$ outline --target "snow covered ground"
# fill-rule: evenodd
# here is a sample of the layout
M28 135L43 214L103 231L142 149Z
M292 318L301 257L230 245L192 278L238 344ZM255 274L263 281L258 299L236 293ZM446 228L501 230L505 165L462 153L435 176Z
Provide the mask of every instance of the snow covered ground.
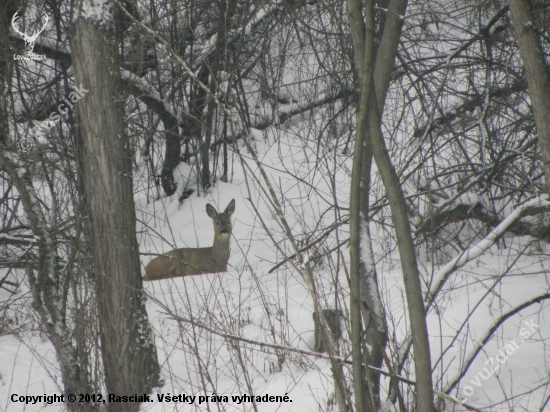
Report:
M146 282L145 289L152 297L146 305L154 329L164 385L153 393L151 402L142 405L143 411L254 411L252 403L237 404L230 396L243 394L288 396L291 402L259 402L256 411L327 411L334 404L330 366L327 360L262 346L262 342L312 351L314 344L313 306L306 287L297 270L290 263L268 273L284 256L293 253L268 202L257 169L244 150L243 157L251 169L242 169L236 157L231 183L217 182L211 193L199 197L195 194L180 204L176 195L155 201L148 197L143 182L136 182L136 205L138 212L138 233L142 253L162 253L177 247L203 247L211 245L213 237L212 222L204 210L207 202L222 211L233 198L236 202L228 272ZM435 382L439 390L444 389L474 347L503 313L548 291L548 245L524 238L507 238L456 272L445 286L428 318ZM550 335L547 305L542 301L528 307L506 321L474 360L460 386L459 399L480 409L489 404L496 411L539 411L548 395L545 389L524 395L547 382L550 375L547 342ZM326 168L335 170L333 175L318 168L324 154L286 135L276 144L259 134L256 138L257 150L284 207L284 212L296 237L307 245L306 234L317 235L329 226L337 211L322 214L336 198L342 207L347 206L349 178L345 160L334 156ZM40 403L26 406L11 400L12 394L29 395L61 393L62 385L52 345L37 333L22 332L19 339L12 335L0 336L0 411L60 411L61 405ZM372 225L377 268L388 317L390 340L388 354L394 356L406 333L408 322L403 303L404 293L398 255L394 250L387 254L387 244L393 242L385 232ZM335 253L316 263L315 270L326 307L343 308L347 338L347 280L345 270L333 264L340 258L348 259L348 248L343 245L340 257ZM158 394L198 396L192 405L158 401ZM422 271L428 283L438 269L421 253ZM348 229L344 226L328 238L327 249L346 238ZM179 167L180 189L194 170L185 164ZM198 402L198 397L222 396L222 402ZM236 335L258 343L254 344L231 339L226 335ZM341 346L342 356L348 357L349 345L344 341ZM23 286L17 296L28 300L27 290ZM145 264L153 257L144 255L141 260ZM0 300L7 297L6 291L1 291ZM500 404L505 394L509 400Z

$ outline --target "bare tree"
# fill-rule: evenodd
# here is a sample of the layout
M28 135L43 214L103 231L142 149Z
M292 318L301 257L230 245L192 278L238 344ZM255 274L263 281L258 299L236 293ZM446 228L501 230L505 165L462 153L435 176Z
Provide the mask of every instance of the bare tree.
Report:
M134 232L108 249L126 258L115 268L92 264L92 255L110 261L95 238L107 232L105 243L124 235L135 205L129 202L129 182L99 185L115 169L129 178L133 172L141 250L153 254L185 246L187 231L160 232L173 205L190 212L180 218L192 227L191 210L197 199L185 200L192 192L216 198L218 181L230 182L235 175L249 193L241 201L235 229L243 230L240 213L249 206L251 232L232 243L227 274L182 279L160 305L170 315L157 314L161 331L156 336L189 364L186 372L201 382L185 382L174 369L172 357L165 362L168 379L194 391L219 391L232 386L250 392L256 389L262 363L266 379L282 371L292 374L293 381L315 369L325 368L321 378L326 391L314 396L321 410L348 409L353 388L357 409L375 410L388 397L402 411L429 404L430 375L441 410L467 383L466 375L514 322L514 317L535 312L535 302L547 302L547 294L516 299L509 310L507 292L515 274L530 274L517 262L534 262L532 271L547 272L547 243L550 241L546 200L539 194L547 192L541 148L544 148L526 63L510 22L514 17L505 3L469 1L116 2L115 19L120 23L107 45L98 46L84 22L74 38L71 1L32 2L20 12L21 27L40 28L46 6L52 24L36 38L35 51L49 56L44 63L13 61L12 49L24 50L25 40L8 26L16 10L7 11L1 62L6 115L1 117L2 141L8 141L2 169L0 282L32 281L51 271L40 270L44 248L56 254L59 287L42 289L60 294L52 313L65 323L65 333L74 336L72 352L81 368L80 375L62 373L68 384L78 376L83 387L101 387L104 383L100 364L97 369L89 368L100 333L94 315L101 296L118 303L118 297L104 293L113 280L136 292L124 291L133 303L141 299ZM311 361L318 354L293 346L313 343L313 323L309 314L316 311L342 313L342 337L330 343L329 365ZM531 24L520 29L535 34L540 62L535 77L546 71L550 40L546 28L550 12L545 1L529 4ZM71 84L89 91L61 121L36 138L29 132L35 125L48 123L48 115L71 93ZM38 235L23 209L22 192L31 184L48 230ZM303 287L304 281L309 293L299 311L307 311L311 327L296 328L293 322L291 286ZM476 302L456 317L457 324L448 325L448 304L467 294ZM510 394L504 376L501 398L486 402L520 404L531 395ZM102 201L105 210L115 204L120 213L116 224L96 217ZM83 39L93 38L93 56L113 56L112 64L85 57ZM97 159L95 142L106 148L105 169L89 159ZM426 348L426 332L418 324L427 315L431 332L431 348ZM494 316L483 324L471 321L484 308ZM26 137L35 146L23 154L15 144ZM252 283L250 296L235 292L237 283ZM259 339L250 339L244 327L258 324ZM123 264L128 276L101 277L101 270L115 274ZM547 385L527 389L540 399ZM371 66L362 64L373 39ZM248 313L246 308L260 301L261 310ZM109 128L118 142L102 139ZM105 81L86 69L112 76ZM260 259L253 249L264 241ZM345 247L351 246L350 272ZM115 90L113 101L102 90ZM54 248L42 243L46 237L54 242ZM60 371L67 370L59 353ZM98 280L97 299L91 287Z
M101 373L93 359L99 353L95 351L97 326L93 302L93 293L89 294L89 267L84 256L88 254L82 241L81 220L69 216L64 212L68 204L76 211L81 205L72 163L66 141L57 140L57 149L29 153L22 150L31 148L20 144L25 135L20 135L15 127L17 116L9 102L13 96L13 78L32 88L40 88L40 81L25 77L6 56L12 56L9 41L2 41L0 48L3 56L0 75L0 88L2 92L0 138L0 176L3 191L1 196L2 220L0 231L3 237L0 267L8 269L0 283L17 287L21 281L20 271L24 271L31 294L31 305L38 316L39 326L35 324L23 305L19 314L24 319L20 327L15 328L8 323L5 332L23 335L28 329L43 331L53 345L59 365L64 393L99 393ZM96 403L68 403L67 408L72 411L97 411L100 405ZM1 20L6 23L16 10L14 3L8 2L1 10ZM7 26L2 35L7 35Z
M368 224L360 221L360 191L370 191L370 178L359 178L363 173L369 177L371 158L375 159L382 178L390 205L400 253L415 351L415 362L417 377L417 406L420 410L433 411L433 395L428 336L420 280L420 275L416 261L416 252L411 234L406 206L400 183L387 151L380 127L380 111L383 105L388 82L374 82L373 74L369 67L374 59L371 52L374 33L374 4L365 3L365 23L362 18L362 8L359 3L349 1L348 6L348 13L356 57L355 64L361 87L357 134L351 190L351 215L350 219L351 231L350 239L352 256L351 261L351 273L356 280L352 288L352 337L355 350L360 353L360 323L353 320L360 315L356 308L359 302L354 302L353 290L359 287L359 242L366 244L368 251L370 244L366 228L362 230L362 239L359 238L359 226ZM387 14L387 18L381 44L376 54L387 64L377 64L378 73L383 72L385 77L390 72L396 52L401 27L401 22L406 6L406 2L393 2ZM354 374L360 411L365 409L365 402L358 393L362 380L362 373L358 370ZM364 268L362 276L367 276L372 261L371 256L361 256ZM366 293L377 294L376 281L365 282L371 289ZM373 403L369 410L376 410L378 393L372 393ZM378 346L379 353L375 354L377 362L381 362L384 348ZM355 355L353 361L361 365L361 356ZM372 83L379 86L372 93L370 89ZM368 148L363 156L364 145ZM360 182L368 183L361 188ZM369 214L364 214L362 218L367 219ZM370 98L371 93L378 98Z

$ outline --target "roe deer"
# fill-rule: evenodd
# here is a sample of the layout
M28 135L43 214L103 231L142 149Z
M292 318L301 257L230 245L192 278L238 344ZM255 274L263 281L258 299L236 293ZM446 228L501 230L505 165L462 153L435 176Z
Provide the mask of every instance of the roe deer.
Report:
M212 247L202 248L186 248L176 249L154 259L146 266L144 280L146 281L206 273L213 273L226 271L229 257L229 251L230 237L232 233L232 226L230 218L235 209L235 200L233 199L229 204L223 213L218 213L212 205L206 204L206 211L209 217L213 219L215 234L214 241Z

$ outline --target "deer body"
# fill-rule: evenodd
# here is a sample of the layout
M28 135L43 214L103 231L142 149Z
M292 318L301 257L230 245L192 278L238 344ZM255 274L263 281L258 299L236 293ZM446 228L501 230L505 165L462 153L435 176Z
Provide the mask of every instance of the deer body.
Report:
M214 273L226 271L229 257L229 252L230 238L232 231L232 227L230 218L236 208L234 198L229 204L223 213L218 213L214 207L209 204L206 207L207 214L213 219L215 233L213 246L205 248L186 248L176 249L154 259L146 266L144 280L148 281L183 276L193 275L205 273Z

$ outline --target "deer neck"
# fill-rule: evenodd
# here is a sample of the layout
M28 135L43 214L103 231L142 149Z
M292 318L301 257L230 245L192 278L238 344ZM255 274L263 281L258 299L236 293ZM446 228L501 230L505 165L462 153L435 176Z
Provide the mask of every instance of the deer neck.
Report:
M229 249L230 237L223 238L219 237L215 237L212 248L213 255L223 261L227 262L229 257Z

